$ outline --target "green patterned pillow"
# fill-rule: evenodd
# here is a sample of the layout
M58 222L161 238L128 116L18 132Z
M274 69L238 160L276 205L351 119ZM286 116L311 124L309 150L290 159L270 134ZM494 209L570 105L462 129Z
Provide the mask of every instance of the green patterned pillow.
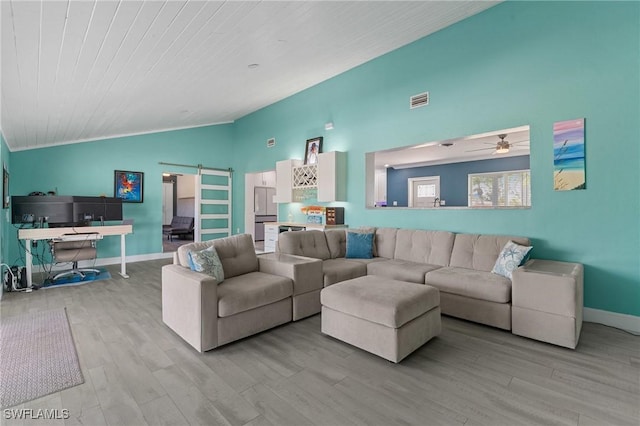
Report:
M214 246L211 246L207 248L199 251L189 251L188 254L189 265L191 270L204 273L213 277L217 280L220 285L224 280L224 273L221 261Z
M512 272L521 265L529 252L533 248L530 246L522 246L517 244L512 241L508 241L500 253L492 271L494 273L501 275L510 279L512 278Z

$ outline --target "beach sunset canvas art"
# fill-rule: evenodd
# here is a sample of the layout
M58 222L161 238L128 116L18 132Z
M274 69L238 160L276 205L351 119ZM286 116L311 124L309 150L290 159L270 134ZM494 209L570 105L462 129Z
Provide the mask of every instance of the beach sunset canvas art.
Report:
M554 189L561 191L586 189L585 168L585 121L583 117L580 119L569 120L554 123L553 131L554 137Z

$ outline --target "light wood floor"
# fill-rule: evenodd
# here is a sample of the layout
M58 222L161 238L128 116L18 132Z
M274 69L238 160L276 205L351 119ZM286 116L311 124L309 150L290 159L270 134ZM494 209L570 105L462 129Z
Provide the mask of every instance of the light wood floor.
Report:
M5 293L0 305L2 317L66 306L86 383L13 408L44 409L69 409L70 419L54 422L38 420L27 422L1 420L2 424L139 425L175 424L232 425L486 425L557 424L570 425L639 424L640 388L640 338L605 326L585 322L579 347L574 351L518 337L503 331L443 316L443 333L397 365L320 334L320 316L292 323L203 354L196 353L161 322L160 267L169 260L132 263L127 267L131 277L128 281L117 276L117 266L109 267L114 279L75 287L46 289L31 293Z

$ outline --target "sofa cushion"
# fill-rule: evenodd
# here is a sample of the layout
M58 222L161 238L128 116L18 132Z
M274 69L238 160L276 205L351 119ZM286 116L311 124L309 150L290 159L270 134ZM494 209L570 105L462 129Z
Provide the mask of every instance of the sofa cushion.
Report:
M331 257L324 232L317 230L310 230L308 231L290 231L279 234L278 239L278 251L282 253L301 256L310 257L323 260L329 259Z
M372 276L366 276L345 282L323 289L321 293L321 301L322 305L336 311L393 328L397 328L440 305L440 299L438 290L432 287L391 280L384 278Z
M360 262L347 260L343 258L340 259L332 259L324 260L322 266L324 278L324 287L343 281L367 275L367 264Z
M189 263L191 270L204 273L213 277L218 281L218 285L224 281L224 270L220 259L214 246L211 245L205 249L198 251L189 251L188 253Z
M226 317L276 302L292 296L293 292L293 283L291 279L274 275L258 272L253 272L230 278L218 286L218 317Z
M373 257L373 244L374 234L373 232L369 233L348 231L347 233L346 258L369 259Z
M454 294L461 296L500 303L507 303L511 301L511 280L502 276L489 272L457 267L444 267L427 273L425 278L426 284L436 287L442 292Z
M367 274L389 278L390 279L409 282L423 284L425 283L425 274L430 271L440 268L442 266L401 260L391 259L386 261L372 262L367 265Z
M528 238L516 237L488 235L466 234L456 234L451 255L450 266L473 269L487 272L491 271L497 259L499 254L507 242L510 240L520 245L526 246L530 245Z
M394 259L422 263L444 266L449 265L451 251L453 246L454 238L454 234L450 232L442 231L412 230L408 229L398 229L396 239L396 248L394 254Z
M258 270L258 260L256 255L252 237L248 234L240 234L219 239L202 242L197 242L183 245L178 248L178 260L181 266L189 267L188 254L189 251L199 251L211 246L215 247L223 267L225 278L229 278Z
M512 241L508 241L498 256L498 258L491 272L505 277L511 279L513 271L524 262L525 259L532 248L531 246L522 246L517 244Z
M390 259L394 258L394 255L396 247L396 237L398 229L396 228L376 228L376 234L374 243L376 247L375 256L377 256Z
M325 231L325 235L330 254L330 259L340 258L344 258L346 254L346 233L345 229L331 229Z
M252 237L248 234L235 235L230 237L213 240L213 244L221 260L223 267L225 277L229 278L257 271L259 266Z

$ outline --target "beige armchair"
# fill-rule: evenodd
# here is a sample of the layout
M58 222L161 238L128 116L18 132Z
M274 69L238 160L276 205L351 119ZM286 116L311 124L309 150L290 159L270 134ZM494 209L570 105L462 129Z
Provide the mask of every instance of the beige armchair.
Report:
M187 342L199 351L203 352L276 326L292 320L292 297L294 293L294 284L291 278L263 272L250 235L244 234L210 241L187 244L180 247L174 257L174 264L166 265L162 268L162 311L163 321ZM220 284L211 276L190 270L188 260L188 251L193 250L201 250L212 245L215 246L223 267L225 278Z

